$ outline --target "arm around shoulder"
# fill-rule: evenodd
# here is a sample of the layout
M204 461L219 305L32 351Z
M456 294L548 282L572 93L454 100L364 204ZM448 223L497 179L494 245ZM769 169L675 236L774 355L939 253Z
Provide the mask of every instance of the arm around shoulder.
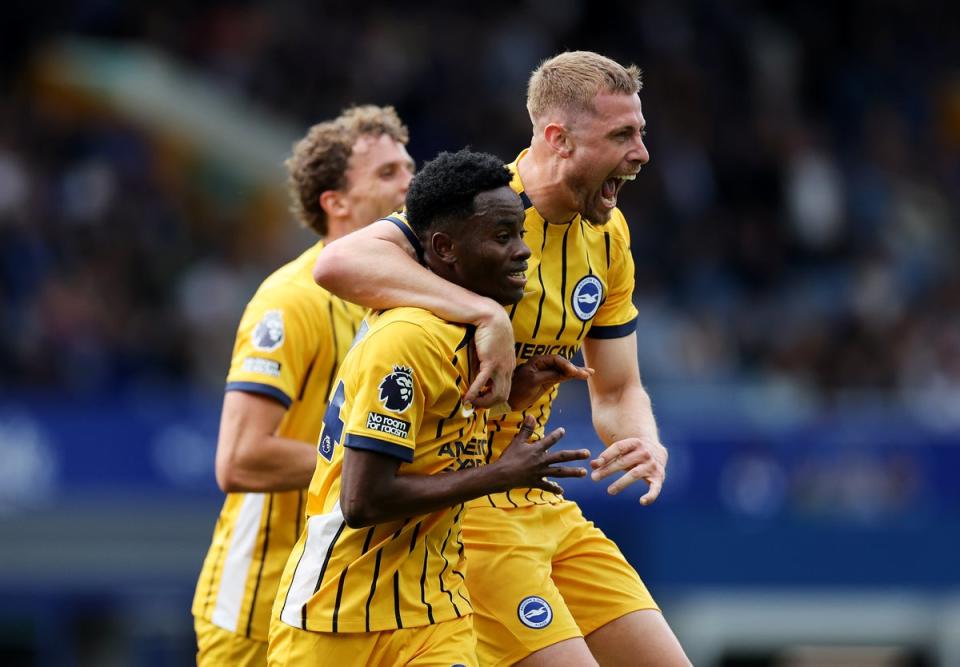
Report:
M322 287L342 298L372 308L380 309L408 304L384 302L390 288L396 289L400 284L392 279L421 268L417 262L415 250L406 236L394 223L388 220L380 220L329 243L320 253L313 269L314 280Z
M475 343L480 365L477 378L467 394L467 399L480 407L487 407L506 400L510 390L510 377L515 364L513 331L511 322L503 307L494 301L440 278L418 263L415 250L403 231L390 220L381 220L331 243L319 254L313 273L315 281L322 287L342 298L372 309L383 309L406 306L423 308L446 320L477 326Z

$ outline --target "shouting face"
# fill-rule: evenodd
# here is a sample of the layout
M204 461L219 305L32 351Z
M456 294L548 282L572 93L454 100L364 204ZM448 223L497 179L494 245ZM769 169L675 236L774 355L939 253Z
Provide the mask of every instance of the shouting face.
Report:
M592 111L585 111L575 114L567 125L567 136L570 143L570 152L565 165L565 181L579 213L593 224L606 224L617 203L618 195L625 182L633 180L643 165L649 161L649 154L643 140L645 123L638 94L600 93L594 98Z

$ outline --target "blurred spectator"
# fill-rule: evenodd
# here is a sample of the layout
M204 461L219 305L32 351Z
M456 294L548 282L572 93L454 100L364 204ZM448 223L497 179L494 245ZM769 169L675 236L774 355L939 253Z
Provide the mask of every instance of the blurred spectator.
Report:
M371 2L361 14L347 4L306 5L288 0L280 3L61 3L20 9L17 32L4 28L0 140L0 388L64 386L86 391L162 382L219 386L233 330L248 292L277 260L278 247L258 242L258 227L285 221L248 219L202 201L191 176L171 176L150 131L68 108L52 113L30 86L29 65L51 41L69 35L141 42L195 69L216 89L240 95L302 126L353 102L392 103L410 123L417 160L467 144L511 158L510 148L523 143L528 123L512 105L537 61L563 48L592 48L643 66L652 163L620 201L633 227L641 316L640 361L648 382L790 383L827 401L845 388L904 392L935 390L960 397L960 244L960 79L954 67L960 45L949 33L958 9L890 0L830 5L702 2L594 5L578 1L479 4L471 16L404 3Z

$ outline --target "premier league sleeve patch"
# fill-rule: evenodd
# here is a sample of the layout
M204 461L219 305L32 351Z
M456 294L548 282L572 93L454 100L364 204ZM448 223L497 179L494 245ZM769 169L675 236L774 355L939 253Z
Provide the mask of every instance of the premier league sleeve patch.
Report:
M284 326L283 322L282 311L278 310L271 310L265 312L261 319L254 328L252 336L252 344L254 348L261 351L270 352L274 351L282 346L284 342Z
M378 387L379 391L379 399L385 409L395 413L402 414L413 404L414 394L413 370L404 366L394 366L393 371L382 379Z
M243 371L265 375L273 377L280 377L281 371L281 363L272 359L251 356L244 359L241 368Z
M535 629L540 629L547 626L551 623L553 616L552 609L547 601L543 598L539 596L529 596L522 599L518 606L517 612L519 619L525 626Z
M369 412L367 418L366 429L389 434L397 437L406 439L409 437L410 423L404 420L386 415L376 412Z

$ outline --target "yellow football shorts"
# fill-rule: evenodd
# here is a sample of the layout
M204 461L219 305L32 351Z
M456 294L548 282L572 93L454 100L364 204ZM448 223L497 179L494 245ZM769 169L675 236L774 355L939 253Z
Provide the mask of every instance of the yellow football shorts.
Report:
M642 581L614 543L584 517L575 502L566 501L553 505L540 505L506 509L471 506L463 517L463 536L467 557L466 582L471 594L480 663L485 667L510 665L536 651L566 639L587 635L611 621L633 611L658 608Z
M328 666L343 667L361 666L378 667L410 666L415 667L478 667L476 652L476 639L471 614L460 618L426 626L368 633L325 633L306 631L289 626L275 618L271 620L268 664L272 667Z
M198 646L197 659L197 667L264 667L267 663L267 643L251 639L219 627L203 619L195 617L194 622Z

